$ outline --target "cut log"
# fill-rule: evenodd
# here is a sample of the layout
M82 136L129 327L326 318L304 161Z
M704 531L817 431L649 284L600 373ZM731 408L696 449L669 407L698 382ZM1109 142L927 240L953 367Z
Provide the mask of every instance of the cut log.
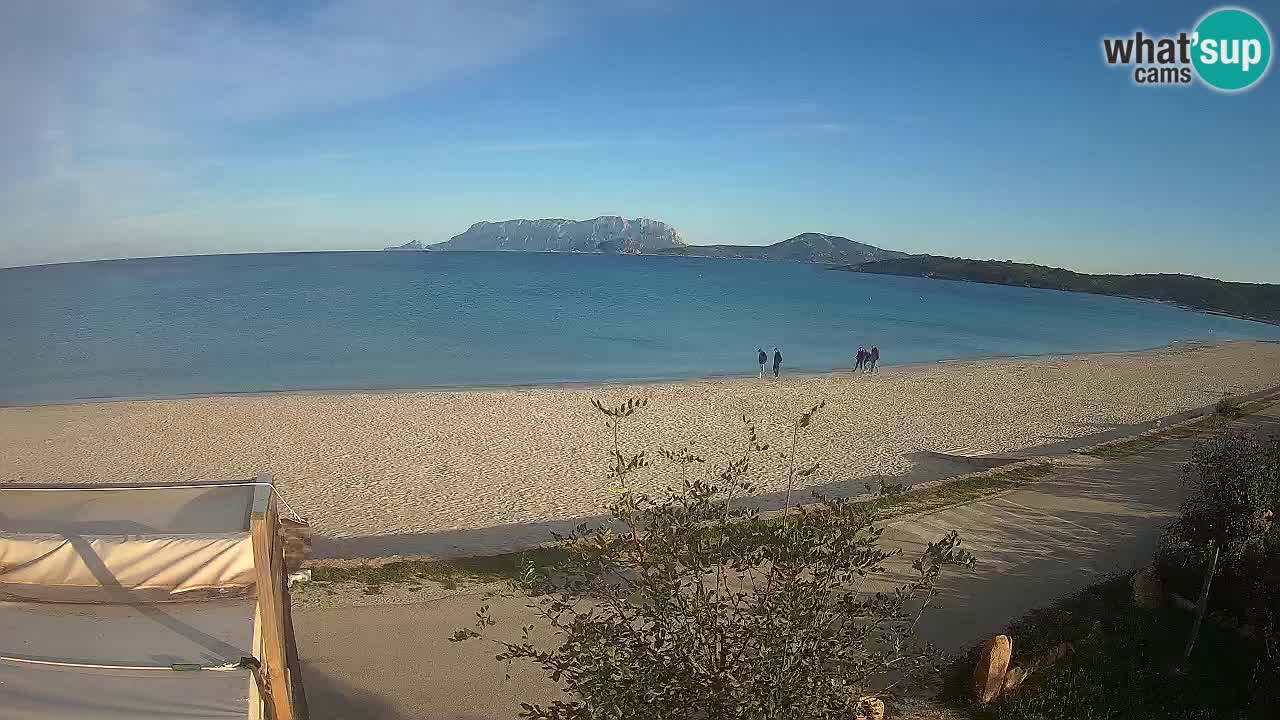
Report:
M997 635L983 644L974 673L972 689L975 702L984 705L995 699L1003 689L1005 677L1008 671L1012 655L1012 639L1006 635Z

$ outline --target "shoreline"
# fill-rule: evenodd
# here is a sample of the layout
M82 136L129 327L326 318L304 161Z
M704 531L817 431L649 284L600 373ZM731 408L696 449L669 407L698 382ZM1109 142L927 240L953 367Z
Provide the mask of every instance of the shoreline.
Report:
M432 393L529 391L565 389L614 388L620 386L645 386L690 383L711 383L758 379L755 375L745 373L680 376L655 376L598 380L570 380L506 384L498 383L422 385L418 386L367 386L309 387L199 392L172 394L88 397L41 403L0 403L0 410L143 402L161 402L232 397L266 397L296 395L309 396ZM1201 347L1227 346L1237 343L1261 343L1280 344L1280 340L1252 339L1217 340L1181 340L1158 346L1123 350L1106 350L975 356L881 364L875 374L880 375L923 367L1028 359L1059 358L1081 358L1145 353ZM784 362L783 373L787 378L815 378L856 373L852 367L838 367L825 370L801 370L787 373Z
M933 478L946 457L1006 456L1013 451L1119 431L1217 402L1223 393L1241 394L1280 385L1280 344L1240 341L1215 345L1179 344L1152 351L969 360L894 367L869 375L842 372L758 380L755 376L666 383L355 393L277 393L143 401L119 401L0 409L0 482L57 482L186 481L249 477L262 468L272 471L289 503L313 522L317 550L341 546L358 555L380 555L391 546L405 553L439 555L478 554L541 534L549 525L599 515L616 491L606 476L609 437L591 399L614 405L636 395L650 399L649 407L624 422L623 452L687 447L706 461L689 472L713 474L742 448L744 416L775 449L754 455L748 480L770 498L786 490L786 467L776 450L788 445L795 417L822 401L827 403L801 441L802 462L821 461L819 470L795 486L801 493L819 487L832 496L861 494L867 481L913 484ZM658 496L680 481L681 468L660 461L635 479L634 488Z

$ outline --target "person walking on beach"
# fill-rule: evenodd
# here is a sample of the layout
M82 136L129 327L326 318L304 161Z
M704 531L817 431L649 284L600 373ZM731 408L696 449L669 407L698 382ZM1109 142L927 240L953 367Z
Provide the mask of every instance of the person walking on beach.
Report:
M778 349L775 346L773 357L773 373L775 378L779 377L780 368L782 361L782 356Z
M869 354L869 372L874 372L879 360L880 354L877 346L873 346Z
M760 367L759 378L763 380L763 375L768 361L768 357L765 351L761 347L758 351L758 363Z
M858 350L855 357L855 371L862 370L866 361L867 353L863 347L859 346Z

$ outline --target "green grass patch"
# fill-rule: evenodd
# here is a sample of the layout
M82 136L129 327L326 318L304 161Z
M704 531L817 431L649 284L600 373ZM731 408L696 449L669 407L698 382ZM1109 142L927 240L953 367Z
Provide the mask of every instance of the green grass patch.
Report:
M383 584L398 583L419 584L424 581L433 581L451 589L467 581L489 582L517 578L528 561L540 566L553 566L565 557L564 550L557 548L540 548L522 552L490 556L481 556L435 561L400 561L376 565L372 564L341 567L312 567L312 580L320 582L351 582L364 584L368 588L380 588Z
M982 475L950 481L945 481L923 490L913 491L908 488L898 492L889 493L860 504L865 506L881 519L942 509L962 504L1019 487L1053 472L1053 463L1043 462L1002 471L998 469Z
M1162 431L1091 449L1078 451L1081 454L1108 460L1122 459L1145 452L1173 440L1185 439L1221 429L1235 419L1252 414L1271 405L1273 401L1250 401L1244 402L1234 398L1225 398L1218 404L1214 413L1205 416L1199 420Z
M1177 669L1191 623L1191 613L1173 607L1146 611L1133 606L1130 594L1131 576L1115 576L1025 616L1004 631L1013 638L1014 666L1024 664L1063 642L1071 641L1076 649L1065 658L1033 674L1024 685L984 707L973 707L968 698L968 680L977 657L974 652L955 663L943 693L945 700L968 711L978 720L1041 720L1073 718L1272 718L1274 696L1267 689L1251 686L1251 677L1261 651L1231 633L1205 623L1188 669Z
M1217 415L1210 415L1194 423L1179 426L1163 432L1146 435L1080 452L1082 454L1108 460L1122 459L1139 454L1160 446L1172 440L1183 439L1199 435L1205 432L1219 428L1229 422L1227 418Z

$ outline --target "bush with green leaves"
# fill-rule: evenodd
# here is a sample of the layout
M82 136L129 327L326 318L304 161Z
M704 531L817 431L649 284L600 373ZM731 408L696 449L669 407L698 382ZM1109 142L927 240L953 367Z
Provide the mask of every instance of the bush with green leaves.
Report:
M555 648L533 641L533 625L525 625L520 642L497 641L499 662L528 661L540 666L568 697L545 706L522 703L521 717L547 720L705 718L718 720L851 718L865 695L891 696L919 675L935 675L944 655L917 641L916 626L938 597L937 581L944 568L973 565L955 531L930 544L911 564L911 576L890 591L870 592L868 585L884 579L886 561L898 553L881 547L881 533L864 507L839 499L822 499L811 506L793 507L789 500L797 479L816 471L817 463L797 464L801 438L822 406L812 408L793 423L785 452L787 506L779 515L764 517L744 500L755 492L753 459L770 449L745 417L741 450L725 466L713 471L687 447L657 452L623 453L621 427L647 403L635 398L615 407L592 403L605 418L612 438L608 476L619 492L610 509L612 521L597 527L582 526L561 539L567 560L551 569L530 567L511 592L530 599L529 607L555 633ZM667 497L656 498L634 490L633 478L660 463L673 465L678 482ZM486 606L479 611L476 626L456 632L454 641L482 638L495 623Z
M1239 417L1243 414L1242 401L1238 397L1228 394L1224 394L1222 398L1215 404L1214 409L1215 414L1227 418L1235 418Z
M1280 438L1263 439L1247 432L1229 432L1197 444L1184 471L1184 481L1193 490L1182 506L1180 515L1161 541L1160 558L1163 573L1180 589L1186 589L1193 574L1199 573L1200 598L1196 619L1184 655L1191 654L1201 618L1210 608L1252 629L1252 640L1242 643L1242 650L1257 642L1260 662L1254 686L1280 694L1280 528L1274 522L1274 513L1280 509Z
M1245 432L1229 432L1198 443L1193 450L1191 459L1184 469L1184 482L1192 487L1192 494L1184 501L1175 529L1180 536L1193 541L1218 544L1229 560L1261 542L1270 526L1265 514L1280 508L1280 444L1275 437L1265 440Z

